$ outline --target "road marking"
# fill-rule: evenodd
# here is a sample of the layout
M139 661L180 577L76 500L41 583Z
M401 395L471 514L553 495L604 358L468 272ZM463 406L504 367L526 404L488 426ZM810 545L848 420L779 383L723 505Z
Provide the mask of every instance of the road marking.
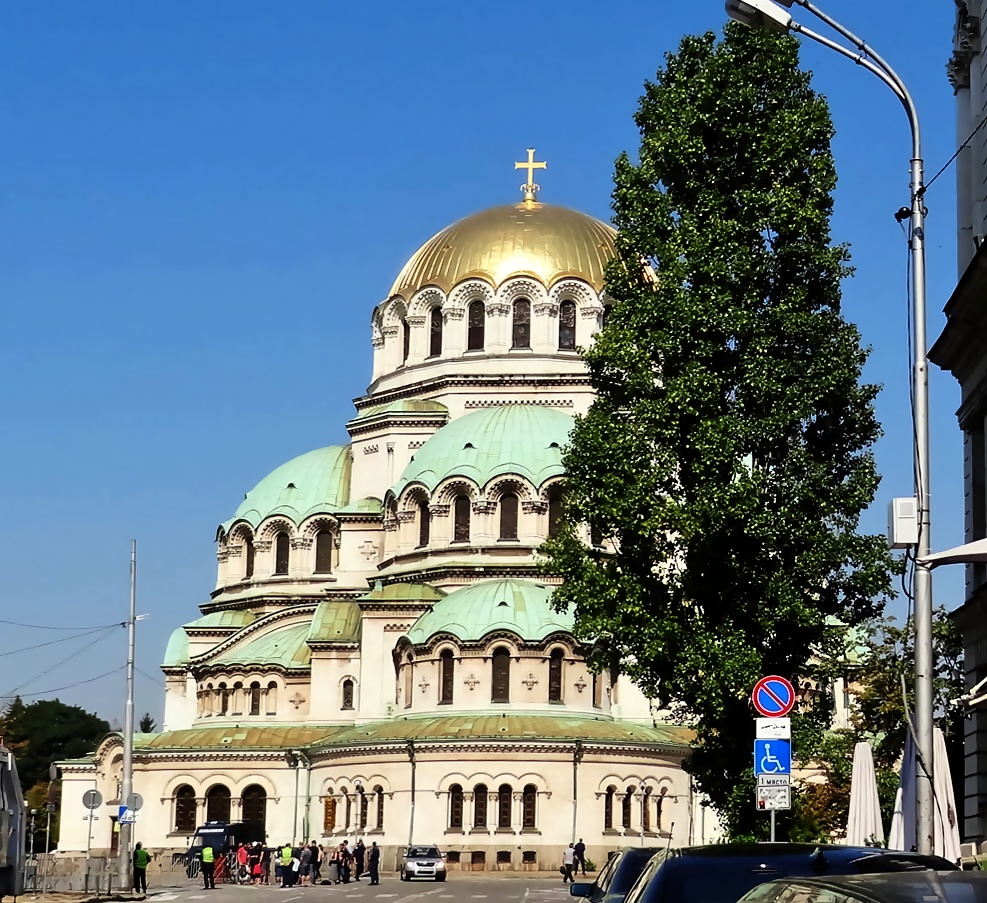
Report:
M482 895L478 895L474 894L476 895L472 895L472 899L486 899L488 895L484 894Z
M163 893L161 894L156 894L152 895L155 901L160 901L160 903L167 903L167 901L172 901L178 898L178 893Z

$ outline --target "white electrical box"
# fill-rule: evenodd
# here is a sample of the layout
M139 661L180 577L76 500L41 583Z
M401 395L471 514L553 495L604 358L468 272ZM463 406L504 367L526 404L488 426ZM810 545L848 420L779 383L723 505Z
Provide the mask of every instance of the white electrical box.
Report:
M913 497L893 499L889 505L888 538L891 549L901 549L910 547L918 544L919 532L917 499Z

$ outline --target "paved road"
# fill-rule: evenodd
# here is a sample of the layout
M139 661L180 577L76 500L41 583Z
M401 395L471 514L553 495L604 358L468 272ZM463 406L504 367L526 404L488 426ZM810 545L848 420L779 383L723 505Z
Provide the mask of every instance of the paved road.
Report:
M552 878L459 876L453 873L446 883L418 882L405 883L396 878L382 877L381 885L371 887L365 882L331 886L297 887L283 889L272 886L246 886L224 885L207 892L198 887L150 893L148 903L226 903L259 903L270 900L280 903L299 900L303 903L413 903L568 903L568 888Z

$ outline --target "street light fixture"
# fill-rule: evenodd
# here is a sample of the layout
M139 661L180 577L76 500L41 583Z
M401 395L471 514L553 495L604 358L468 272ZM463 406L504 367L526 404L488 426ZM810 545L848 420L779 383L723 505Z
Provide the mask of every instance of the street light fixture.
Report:
M926 304L924 172L919 121L914 103L898 74L861 39L806 0L726 0L726 11L731 18L746 25L772 31L793 32L809 38L843 55L877 76L901 101L908 117L912 141L910 203L896 218L909 220L909 241L911 252L911 277L914 296L912 331L913 348L912 389L915 444L913 462L919 531L913 580L915 615L915 726L917 759L916 790L916 841L919 854L933 853L933 662L931 569L928 565L931 551L927 336L926 331ZM856 48L856 53L837 42L811 31L792 19L787 9L797 3L837 32Z

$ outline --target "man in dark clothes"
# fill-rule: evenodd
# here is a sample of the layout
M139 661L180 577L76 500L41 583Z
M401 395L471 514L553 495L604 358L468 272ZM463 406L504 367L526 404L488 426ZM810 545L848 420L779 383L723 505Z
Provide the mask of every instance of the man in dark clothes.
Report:
M581 837L574 847L575 857L575 866L574 870L577 874L581 868L583 876L586 876L585 857L585 852L586 848L582 838Z
M215 863L215 856L213 848L209 846L204 846L200 853L201 869L204 889L215 889L215 879L214 875Z
M357 843L354 849L355 873L355 879L359 881L364 870L366 848L362 838Z
M369 851L368 861L370 881L370 885L380 885L379 875L380 849L374 840Z

